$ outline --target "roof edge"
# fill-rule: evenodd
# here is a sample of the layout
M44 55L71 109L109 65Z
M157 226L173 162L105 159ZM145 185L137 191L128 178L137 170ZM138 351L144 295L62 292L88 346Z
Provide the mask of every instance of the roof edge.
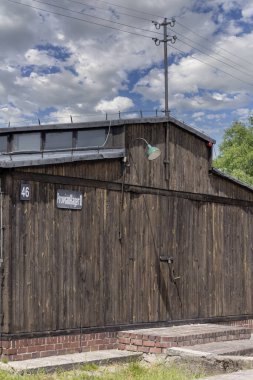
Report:
M112 126L119 126L135 124L150 123L163 123L168 121L167 117L150 117L146 118L121 119L110 120L96 121L91 122L87 121L75 123L62 123L33 125L27 126L29 125L18 127L11 127L0 128L0 134L18 132L25 132L49 130L79 129L83 129L100 128Z
M218 169L213 167L210 171L211 173L226 179L238 185L247 189L248 190L253 191L253 187L250 185L231 176L230 175L223 172Z
M144 124L142 123L150 124L163 123L170 122L183 129L199 137L203 140L209 142L216 143L216 141L209 136L203 132L188 125L182 122L171 116L167 117L161 117L156 116L152 117L148 117L128 119L105 120L101 121L86 122L57 124L53 124L35 125L19 127L11 127L0 128L0 135L2 134L18 132L44 131L55 130L83 129L98 128L113 126L119 126L135 124Z
M169 121L175 124L181 128L195 135L196 135L202 139L208 142L212 142L214 145L216 142L216 140L215 140L203 132L184 123L173 117L169 117Z

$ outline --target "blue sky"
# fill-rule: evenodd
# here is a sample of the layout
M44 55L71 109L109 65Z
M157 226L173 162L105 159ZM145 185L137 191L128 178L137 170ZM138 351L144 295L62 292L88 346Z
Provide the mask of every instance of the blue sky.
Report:
M169 57L169 108L174 117L202 130L220 142L225 129L235 120L246 122L253 109L252 93L253 89L252 59L253 55L253 0L156 0L138 0L112 1L88 0L15 0L32 7L23 6L3 0L0 5L0 54L1 58L0 75L0 128L10 122L15 126L35 123L38 118L44 123L57 122L69 122L71 114L75 121L103 119L107 111L114 119L119 111L125 112L127 117L135 116L137 110L143 110L146 116L164 108L163 46L156 47L151 37L161 38L151 21L162 22L162 17L176 17L176 24L168 33L177 35L178 39L176 44L168 47ZM42 9L122 29L136 34L126 33L70 18L42 11ZM116 22L131 26L131 28L114 23ZM123 6L117 8L112 3ZM133 29L134 26L142 29Z

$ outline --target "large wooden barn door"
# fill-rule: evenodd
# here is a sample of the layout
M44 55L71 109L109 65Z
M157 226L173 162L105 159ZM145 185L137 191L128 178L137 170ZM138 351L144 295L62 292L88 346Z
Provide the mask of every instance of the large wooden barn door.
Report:
M207 317L215 307L216 314L223 313L224 304L217 303L215 295L225 291L225 285L220 286L224 280L219 263L226 262L228 258L221 259L219 255L225 243L219 227L214 221L219 220L221 225L225 215L224 207L172 196L160 196L148 194L124 193L114 190L30 181L30 196L26 199L21 199L20 190L24 181L14 179L13 186L11 225L11 275L10 279L11 303L11 328L13 332L77 329L85 327L91 327ZM56 193L59 188L68 190L79 191L83 194L83 206L81 210L59 209L56 204ZM216 282L209 276L215 267ZM171 264L163 258L173 259Z

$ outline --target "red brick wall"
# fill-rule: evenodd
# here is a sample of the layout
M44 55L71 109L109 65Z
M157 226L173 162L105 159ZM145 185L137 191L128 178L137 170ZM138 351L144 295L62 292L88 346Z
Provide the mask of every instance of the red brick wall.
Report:
M165 353L169 347L185 346L191 346L208 343L215 342L244 339L249 339L251 335L251 331L243 325L241 325L236 329L225 326L223 330L213 330L212 328L208 331L205 324L203 326L203 330L201 324L200 324L197 331L192 328L193 325L178 326L178 330L176 335L170 335L169 328L168 329L167 334L159 333L159 329L155 329L141 330L141 333L137 331L123 331L118 333L118 349L139 352L159 354ZM180 328L182 328L182 333L180 332Z
M20 339L6 340L2 340L2 358L7 358L10 360L23 360L35 358L39 358L56 355L68 354L82 352L94 351L108 349L113 349L117 348L117 332L104 332L102 333L98 333L84 334L66 335L50 337Z
M212 338L205 336L178 337L174 339L158 336L142 335L123 331L121 332L106 332L83 334L77 334L56 336L36 338L17 339L9 340L2 340L1 344L2 350L2 358L8 358L8 360L23 360L50 356L93 351L111 349L117 349L143 352L148 353L160 353L165 352L168 347L175 346L183 346L193 344L207 343L213 340ZM224 325L247 327L253 331L253 319L241 321L221 322ZM245 338L238 331L238 339Z

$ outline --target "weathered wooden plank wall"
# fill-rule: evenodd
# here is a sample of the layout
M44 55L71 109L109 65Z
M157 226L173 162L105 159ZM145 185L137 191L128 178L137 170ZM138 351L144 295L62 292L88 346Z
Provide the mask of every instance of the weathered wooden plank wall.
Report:
M11 285L9 289L11 300L11 311L4 314L4 332L14 333L59 330L74 328L172 320L248 314L252 314L252 282L253 268L252 261L253 239L251 232L253 213L253 208L207 203L174 197L134 194L82 186L71 186L72 190L81 190L85 197L82 211L56 209L56 191L60 185L31 181L32 199L28 202L19 202L19 196L21 180L13 179L11 231L12 235L12 247L10 269ZM175 284L171 281L168 264L159 261L160 255L175 257L175 274L181 277ZM69 184L60 188L71 189Z
M118 160L108 160L18 169L4 174L5 192L4 218L5 228L4 244L5 260L3 287L4 322L3 332L10 333L63 330L82 327L89 327L221 316L253 314L253 265L252 204L240 200L253 201L253 192L229 181L209 174L210 152L203 140L173 125L169 125L169 142L168 147L169 175L166 181L164 161L166 153L165 145L166 125L159 123L152 125L129 125L126 131L126 145L130 148L129 163L124 177L126 191L122 192L120 185L123 181L122 163ZM58 188L82 191L84 202L82 211L56 209L56 192ZM134 141L136 137L145 137L150 143L160 147L162 151L161 158L150 163L143 157L144 147L140 141ZM19 195L22 176L31 184L31 201L19 201ZM169 266L159 260L160 256L173 257L175 274L181 277L175 283L171 280ZM231 204L222 204L222 198L219 202L205 201L205 197L190 197L190 193L223 196ZM91 179L95 182L87 184L87 179ZM155 191L160 189L165 190L160 194Z
M131 155L129 159L131 165L128 169L126 177L126 183L162 189L167 189L188 192L214 195L236 199L253 200L253 192L242 187L226 179L221 178L216 175L210 175L209 171L210 167L210 149L206 146L206 142L197 136L186 131L171 123L158 123L154 124L142 124L128 125L126 128L126 146L130 148ZM49 174L77 178L86 178L107 181L122 182L122 168L119 160L107 160L105 166L105 160L93 162L81 162L59 165L51 165L38 167L22 168L18 170L22 171ZM140 141L134 141L138 137L144 137L152 144L158 146L162 152L160 159L156 160L151 163L147 161L143 154L146 146ZM169 169L169 181L166 181L166 171L164 163L166 150L165 146L166 136L166 128L168 128L169 134L168 153ZM136 170L134 167L133 160L135 164Z

